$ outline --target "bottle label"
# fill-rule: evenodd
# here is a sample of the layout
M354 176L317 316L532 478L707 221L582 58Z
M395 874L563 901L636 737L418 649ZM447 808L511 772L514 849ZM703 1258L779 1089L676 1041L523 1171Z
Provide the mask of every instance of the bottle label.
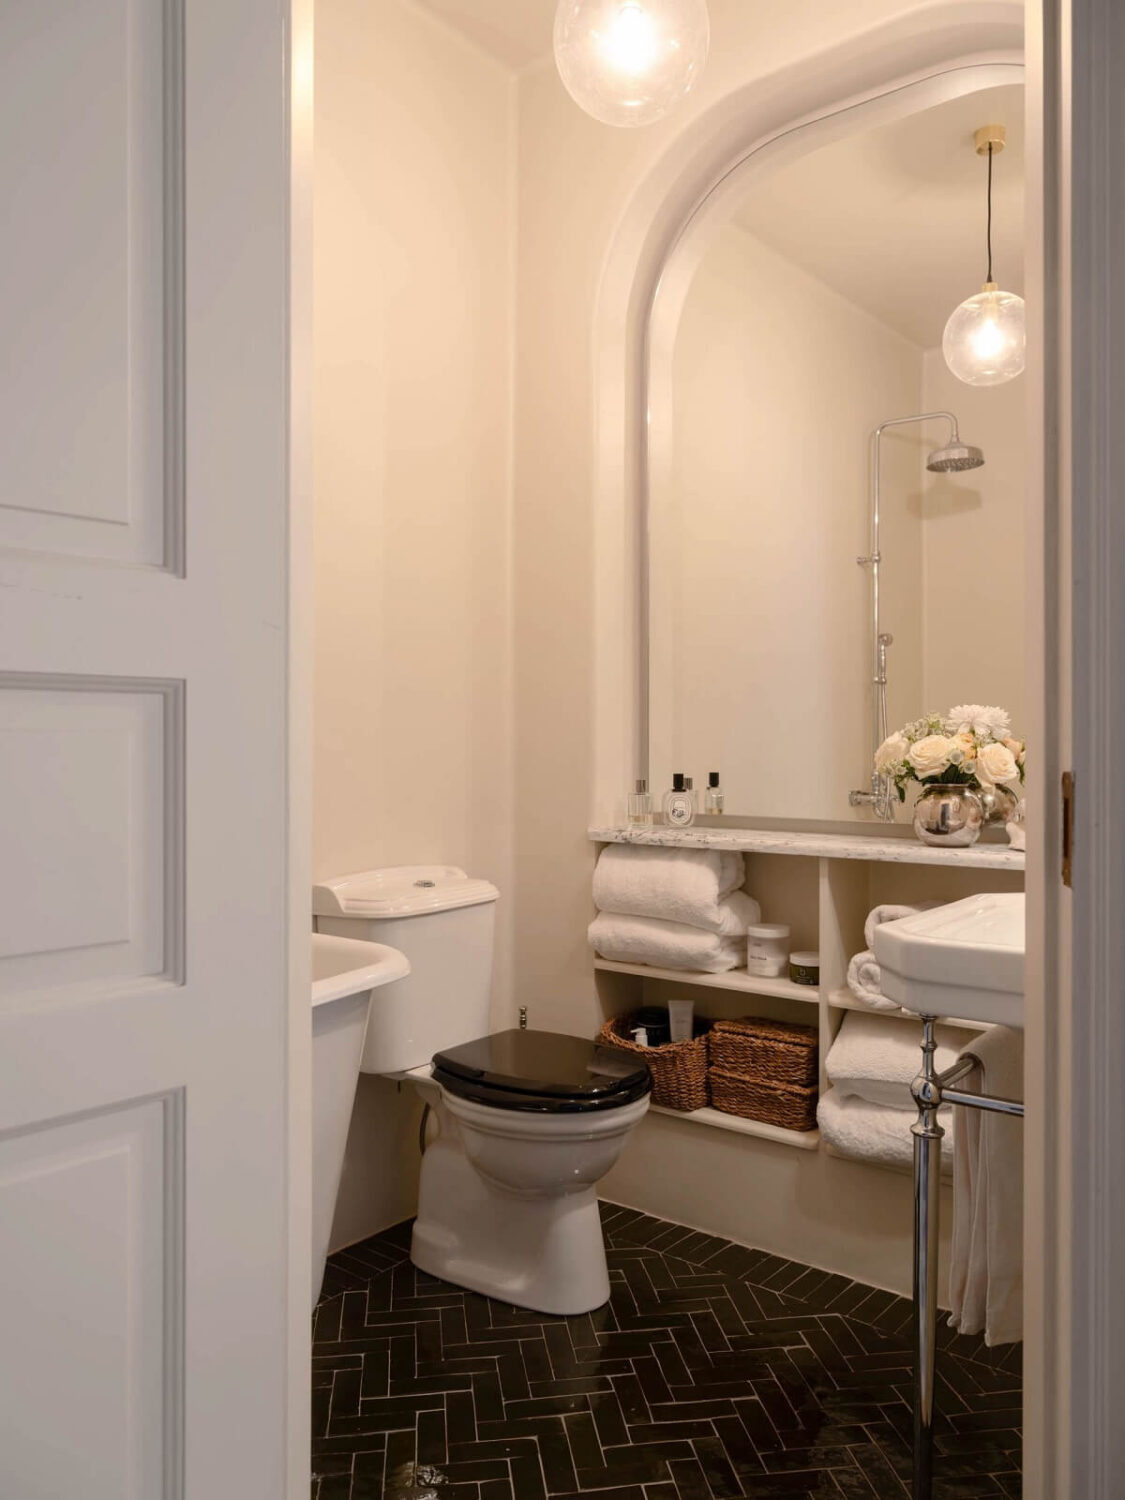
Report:
M678 796L670 799L667 806L667 816L670 823L680 826L689 825L692 821L692 807L688 796Z

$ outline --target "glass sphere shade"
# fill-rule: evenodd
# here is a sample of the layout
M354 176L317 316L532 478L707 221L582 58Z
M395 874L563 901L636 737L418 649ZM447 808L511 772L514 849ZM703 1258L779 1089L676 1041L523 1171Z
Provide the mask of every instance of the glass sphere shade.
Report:
M660 118L691 90L706 61L710 37L707 0L560 0L554 22L554 51L558 71L567 90L582 109L602 123L626 127L642 126Z
M946 325L943 338L943 353L949 369L960 380L973 386L993 386L1012 380L1024 371L1026 355L1025 305L1022 298L989 282L981 292L968 299L955 309Z

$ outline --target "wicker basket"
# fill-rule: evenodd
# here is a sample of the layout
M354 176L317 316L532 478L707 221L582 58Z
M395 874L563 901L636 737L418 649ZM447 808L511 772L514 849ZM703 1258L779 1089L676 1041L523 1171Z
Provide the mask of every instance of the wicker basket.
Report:
M818 1076L818 1034L816 1028L749 1017L738 1020L722 1020L715 1023L711 1033L710 1062L711 1067L769 1084L808 1087L816 1084Z
M709 1075L713 1107L719 1111L795 1131L809 1131L816 1128L817 1087L773 1083L760 1077L748 1077L711 1067Z
M600 1042L635 1054L648 1064L653 1080L652 1103L678 1111L689 1112L708 1106L709 1090L707 1073L708 1055L708 1034L691 1039L651 1048L640 1047L631 1038L630 1030L634 1020L631 1015L611 1019L604 1024L598 1038Z

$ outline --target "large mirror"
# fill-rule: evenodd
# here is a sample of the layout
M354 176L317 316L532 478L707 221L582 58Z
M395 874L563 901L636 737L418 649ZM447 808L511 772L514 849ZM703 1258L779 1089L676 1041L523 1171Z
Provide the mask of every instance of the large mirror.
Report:
M874 819L871 807L850 805L850 792L868 789L880 708L871 557L874 429L915 414L949 411L958 419L960 442L982 450L983 467L949 467L950 426L943 418L886 427L877 446L880 487L879 634L885 636L885 714L890 727L964 701L1004 706L1019 734L1023 725L1025 378L985 387L966 385L948 369L941 343L947 318L986 279L986 159L974 151L974 133L986 124L1005 126L1005 148L993 157L992 250L996 277L1005 289L1023 295L1023 86L1014 67L1000 86L961 88L893 119L855 110L854 125L752 172L709 229L679 296L673 332L653 342L648 477L648 664L649 777L657 797L682 770L701 788L712 770L720 771L728 813L789 820Z

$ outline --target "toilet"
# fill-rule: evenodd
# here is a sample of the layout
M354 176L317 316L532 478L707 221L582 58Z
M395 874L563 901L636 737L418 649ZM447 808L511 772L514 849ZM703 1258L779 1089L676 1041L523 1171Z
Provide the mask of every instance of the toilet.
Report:
M632 1054L584 1039L528 1029L488 1032L496 887L452 866L408 866L378 870L327 881L313 888L313 911L317 931L385 943L407 955L412 973L393 987L369 1024L361 1065L363 1071L411 1081L432 1108L438 1129L423 1155L411 1259L419 1270L511 1304L550 1314L576 1315L600 1306L609 1298L609 1282L595 1186L615 1164L631 1131L648 1110L651 1082L646 1065Z

